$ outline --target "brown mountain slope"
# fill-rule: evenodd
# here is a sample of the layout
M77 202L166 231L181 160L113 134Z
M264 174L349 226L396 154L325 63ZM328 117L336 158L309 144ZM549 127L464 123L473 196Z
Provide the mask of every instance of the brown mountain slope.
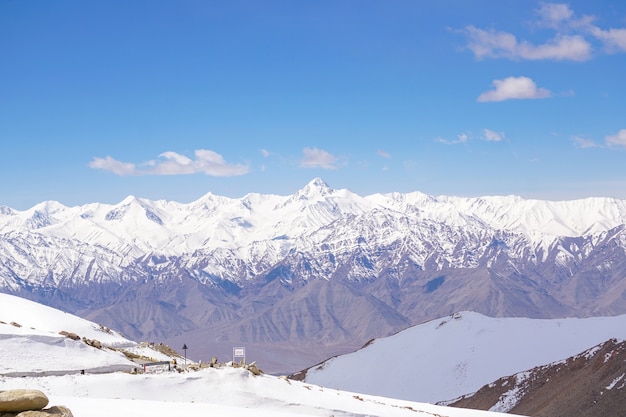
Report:
M508 377L504 377L482 388L477 392L447 404L457 407L505 412L540 417L623 417L626 413L626 342L612 339L604 343L575 356L562 361L540 367Z

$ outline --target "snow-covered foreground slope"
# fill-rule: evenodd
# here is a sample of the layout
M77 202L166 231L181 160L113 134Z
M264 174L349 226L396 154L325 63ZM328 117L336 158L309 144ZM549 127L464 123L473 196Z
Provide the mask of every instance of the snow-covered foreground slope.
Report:
M137 366L123 354L106 347L131 348L137 344L125 338L115 331L88 321L68 313L27 300L6 294L0 294L0 375L49 375L86 370L92 372L108 372L118 370L127 370ZM99 341L105 348L97 349L83 342L82 338ZM75 340L59 332L64 332L82 340Z
M418 401L434 402L450 400L475 391L498 378L567 358L611 338L626 339L626 315L611 317L553 319L549 320L521 318L491 318L474 312L462 312L443 319L435 320L416 326L389 337L376 340L359 351L334 358L308 370L304 381L333 388Z
M149 375L134 375L123 373L96 375L70 375L54 377L24 378L0 378L0 386L4 389L26 388L39 389L48 394L53 405L65 405L71 409L75 417L90 417L131 416L135 417L184 416L207 416L212 415L241 417L286 416L344 416L419 417L423 416L458 417L495 417L503 414L438 406L346 392L266 375L254 376L243 368L209 368L196 372L172 373Z
M473 417L494 417L502 414L451 408L342 391L268 375L255 375L244 369L227 366L184 372L166 372L154 374L134 374L127 372L89 373L89 370L105 371L113 368L110 357L116 357L120 364L133 364L120 358L121 354L106 348L96 349L81 342L58 335L59 330L96 337L100 337L100 326L59 311L11 296L0 294L0 321L11 320L0 325L0 390L19 389L40 389L50 398L50 405L64 405L70 408L75 417L125 417L206 416L210 415L246 417L281 416L370 416L401 417L408 416ZM104 331L113 337L107 341L112 345L127 345L129 350L138 348L136 343L123 338L113 331ZM42 369L55 370L64 375L11 377L10 369L19 369L20 375L40 375ZM87 369L86 374L81 374L77 369ZM20 322L28 323L19 327L15 325Z
M82 337L99 340L103 345L111 347L127 347L137 344L129 340L116 331L94 323L69 313L16 296L0 293L0 321L8 324L14 323L19 325L22 333L29 333L32 329L44 333L51 333L57 335L62 331L72 332Z

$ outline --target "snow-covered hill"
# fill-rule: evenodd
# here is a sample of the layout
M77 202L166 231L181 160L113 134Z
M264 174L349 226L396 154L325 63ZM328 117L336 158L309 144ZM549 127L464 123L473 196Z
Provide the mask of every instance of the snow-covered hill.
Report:
M238 199L208 194L189 204L166 201L153 201L131 196L114 205L96 203L70 208L55 202L43 202L25 211L0 207L0 291L26 297L110 326L137 340L163 340L171 345L193 344L198 359L228 355L232 346L244 344L257 351L268 371L293 372L333 355L355 350L369 339L389 335L412 325L463 310L478 311L489 316L520 316L543 318L626 314L626 201L604 198L564 201L525 200L514 196L467 198L446 196L434 197L418 193L360 196L348 190L335 190L318 177L290 196L250 194Z
M454 417L496 417L504 414L452 408L343 391L267 375L254 375L243 368L225 367L203 369L199 371L169 372L157 374L134 374L127 372L103 372L107 368L112 369L108 355L91 355L87 348L81 349L72 344L61 344L54 337L58 329L104 338L105 334L110 336L108 342L117 346L134 344L113 331L102 332L99 326L44 306L1 294L0 299L0 318L28 324L29 328L1 323L0 352L0 363L20 368L23 374L38 374L41 368L58 370L61 375L51 376L7 376L7 368L0 368L0 386L2 390L19 389L39 389L50 398L50 405L66 405L76 417L124 416L143 417L155 417L176 415L195 416L219 415L224 416L333 416L354 417L362 416L401 417L429 416ZM74 363L81 363L87 371L84 375L75 370ZM22 341L18 346L13 342L18 339ZM90 370L102 371L94 375Z
M304 381L334 388L384 396L392 394L396 397L414 401L436 402L450 400L475 391L499 378L570 357L612 338L626 339L626 315L610 317L551 319L505 318L490 318L474 312L461 312L448 317L431 321L405 330L395 335L374 341L358 351L331 359L306 371Z

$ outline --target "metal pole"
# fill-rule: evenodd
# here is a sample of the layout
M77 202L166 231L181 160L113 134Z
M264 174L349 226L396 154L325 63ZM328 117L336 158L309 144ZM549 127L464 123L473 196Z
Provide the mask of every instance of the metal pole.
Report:
M186 352L188 348L186 344L184 344L183 347L185 359L184 365L186 368Z

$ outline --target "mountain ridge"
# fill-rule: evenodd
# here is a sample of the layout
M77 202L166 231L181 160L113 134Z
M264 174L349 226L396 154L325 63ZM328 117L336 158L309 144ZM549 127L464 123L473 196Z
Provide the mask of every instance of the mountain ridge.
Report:
M268 213L288 209L295 204L294 211L326 208L326 214L360 214L376 209L394 210L403 213L412 212L417 216L452 225L466 225L470 216L495 229L521 231L529 234L540 233L556 236L579 236L604 231L626 222L626 200L596 197L575 200L557 201L524 199L517 196L486 196L478 197L430 196L417 192L403 194L399 193L377 194L362 197L346 189L334 190L320 178L315 178L302 189L289 196L281 196L270 194L248 194L241 198L222 197L209 193L190 203L161 200L151 200L129 196L116 204L91 203L81 206L67 207L56 201L48 201L40 203L27 210L19 211L5 206L0 215L0 232L4 233L15 230L48 228L63 225L79 227L79 219L93 221L88 225L111 226L117 220L126 219L128 223L142 221L141 226L150 226L149 221L161 226L169 225L180 228L176 233L194 231L195 222L185 228L183 223L192 221L190 213L206 221L213 214L219 214L215 220L229 221L234 219L258 216L259 220L267 220ZM265 239L272 238L271 233L263 230ZM273 221L271 226L276 228L280 221ZM223 210L215 210L219 206L225 206ZM331 216L328 220L335 220L337 216ZM297 206L304 201L304 207Z

